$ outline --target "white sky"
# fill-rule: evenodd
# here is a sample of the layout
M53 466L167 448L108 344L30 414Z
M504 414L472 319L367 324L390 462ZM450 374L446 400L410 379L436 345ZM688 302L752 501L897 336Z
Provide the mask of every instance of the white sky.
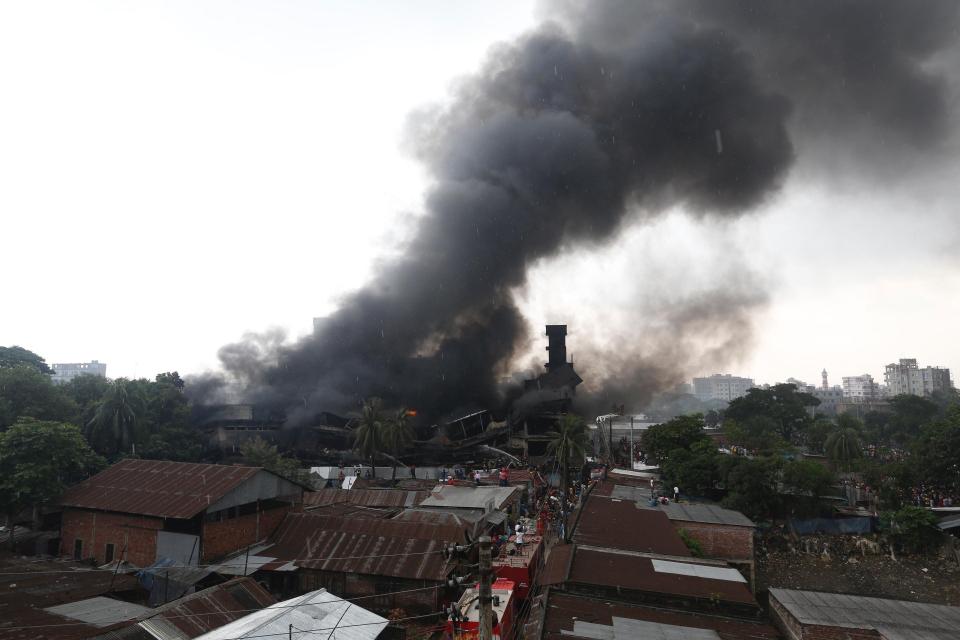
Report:
M443 0L308 2L50 2L32 0L0 3L0 271L4 304L0 317L0 345L20 344L55 362L104 360L110 376L150 376L168 369L190 374L215 365L217 348L250 332L280 325L295 335L310 330L311 318L336 308L336 296L363 284L375 259L395 247L411 212L418 211L427 178L400 148L404 121L411 109L442 99L452 80L478 67L488 47L536 24L532 1L500 0L466 3ZM960 367L960 241L924 221L956 218L956 201L904 189L894 193L880 186L868 193L795 177L783 193L758 213L725 227L697 225L678 212L652 228L632 230L607 250L585 250L538 266L525 297L531 325L568 321L572 348L596 327L585 310L603 308L612 327L629 327L635 320L629 283L640 279L724 278L742 261L769 283L772 303L759 320L755 345L727 370L770 382L792 376L816 383L824 366L837 384L841 376L868 372L882 379L882 365L901 357L916 357L924 364ZM728 242L740 253L732 260L714 248Z

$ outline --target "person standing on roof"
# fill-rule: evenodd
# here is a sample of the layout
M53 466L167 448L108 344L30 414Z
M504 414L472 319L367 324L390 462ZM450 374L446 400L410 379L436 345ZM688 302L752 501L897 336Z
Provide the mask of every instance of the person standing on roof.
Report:
M499 484L502 488L508 486L509 473L506 467L501 467L499 474Z

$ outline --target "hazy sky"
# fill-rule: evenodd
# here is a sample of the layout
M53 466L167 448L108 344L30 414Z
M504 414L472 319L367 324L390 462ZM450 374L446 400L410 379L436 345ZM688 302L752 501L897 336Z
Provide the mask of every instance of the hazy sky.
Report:
M3 284L0 345L20 344L55 362L104 360L110 376L150 376L169 369L191 374L216 365L217 348L250 332L282 326L293 336L309 331L312 318L335 309L338 296L363 284L376 260L395 251L418 211L427 176L404 151L404 125L411 109L444 100L452 81L478 67L490 45L518 34L540 21L534 3L517 0L373 2L2 2L0 10L0 272ZM536 266L519 298L532 326L558 321L570 324L570 351L624 337L676 286L692 291L745 277L764 283L770 299L756 321L756 339L727 370L770 382L793 376L815 383L825 366L833 379L866 372L882 379L883 364L904 357L960 370L960 258L954 161L919 183L848 181L800 161L782 192L748 217L726 224L693 222L680 210L653 226L628 229L613 246L580 248Z

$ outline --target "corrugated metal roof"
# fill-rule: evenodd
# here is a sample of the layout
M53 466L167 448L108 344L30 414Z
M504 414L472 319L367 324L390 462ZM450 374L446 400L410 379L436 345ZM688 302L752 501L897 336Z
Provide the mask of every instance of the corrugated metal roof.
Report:
M702 598L718 598L722 601L750 604L756 603L746 583L655 571L652 559L628 553L578 548L575 551L568 582L636 590L653 593Z
M720 640L720 636L715 631L708 629L697 629L689 627L618 617L614 617L611 625L604 625L578 620L574 621L572 635L593 640Z
M65 506L170 518L191 518L260 472L268 473L257 467L236 466L128 459L117 463L98 474L69 489L60 501Z
M277 601L251 578L237 578L184 597L158 608L150 610L135 623L122 628L109 631L90 640L188 640L207 632L217 629L254 611L273 604Z
M742 574L735 569L727 567L720 567L662 560L653 558L651 561L655 571L662 573L669 573L721 580L746 583L746 580Z
M465 542L463 530L455 527L388 520L357 519L345 520L306 513L290 513L273 536L275 544L261 553L276 557L280 561L293 561L299 567L318 570L434 580L443 580L453 569L453 564L444 559L442 551L447 544Z
M830 593L769 588L770 597L778 602L795 618L804 625L818 625L834 627L874 630L893 640L920 638L944 639L955 638L960 627L960 607Z
M573 542L592 546L677 556L691 556L690 552L664 512L638 508L634 502L590 496L584 505L573 534Z
M151 611L150 608L139 605L101 596L46 608L45 611L69 619L81 621L101 628L137 618Z
M197 638L197 640L240 640L245 638L286 637L292 625L295 638L315 638L323 640L335 637L339 640L373 640L388 626L388 620L328 592L324 588L289 600L283 601L230 623Z
M494 509L501 509L520 495L521 488L517 487L503 487L438 485L420 505L425 508L432 507L450 508L448 507L489 510Z
M680 520L701 523L748 527L752 528L756 525L741 512L723 508L718 505L670 502L670 504L649 506L650 494L649 489L617 484L611 494L611 498L633 501L641 508L662 511L672 520Z
M345 503L369 507L376 507L407 508L419 505L429 495L429 491L411 491L391 489L353 489L349 490L337 489L325 489L306 493L302 496L305 509Z
M779 633L771 626L765 623L731 619L715 615L707 615L640 605L621 604L581 595L568 594L550 590L545 599L542 636L527 636L551 639L575 640L579 638L596 638L596 632L589 636L573 632L578 622L585 622L604 627L616 634L616 621L625 628L632 626L627 621L643 621L676 627L685 632L675 636L679 640L692 637L700 630L710 630L723 640L767 640L779 638Z
M570 544L557 544L550 549L545 566L538 580L540 584L546 586L562 584L567 579L572 562L574 550L574 545Z

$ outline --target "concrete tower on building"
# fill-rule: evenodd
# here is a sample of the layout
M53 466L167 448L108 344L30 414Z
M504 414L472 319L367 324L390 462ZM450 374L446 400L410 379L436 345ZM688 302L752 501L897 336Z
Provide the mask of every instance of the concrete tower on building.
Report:
M825 390L829 389L828 378L828 373L826 369L823 369L822 374L822 389Z

